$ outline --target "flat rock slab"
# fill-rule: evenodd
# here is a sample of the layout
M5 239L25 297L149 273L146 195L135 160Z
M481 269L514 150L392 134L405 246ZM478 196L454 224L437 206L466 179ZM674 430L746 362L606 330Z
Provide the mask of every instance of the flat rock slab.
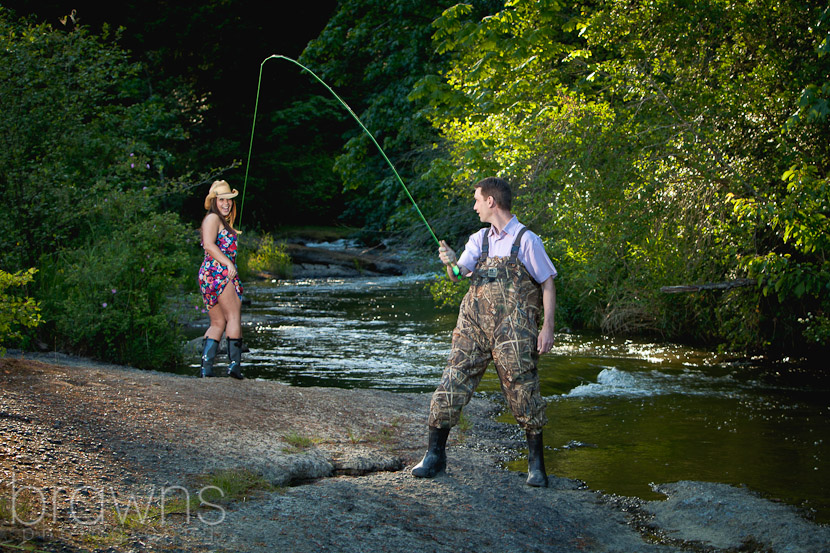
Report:
M43 498L57 503L45 510L29 510L30 521L43 514L37 525L0 523L0 544L39 534L38 550L70 552L95 550L113 553L167 552L268 553L275 551L309 552L422 551L454 553L471 551L664 553L686 551L757 551L765 553L829 552L827 528L801 519L794 510L726 485L688 482L659 486L667 501L613 500L574 481L552 475L549 489L525 486L526 475L502 469L503 462L518 455L526 447L518 427L494 420L502 406L484 397L475 397L464 411L472 427L449 434L447 473L426 480L413 477L409 471L424 455L427 440L426 417L430 394L396 394L385 391L290 387L271 381L196 378L120 367L57 354L18 356L0 360L0 504L8 504L12 485L46 492ZM203 475L222 469L244 468L262 476L279 489L257 493L214 509L147 525L122 526L114 522L115 498L134 499L139 504L158 503L159 493L172 488L195 493ZM93 524L101 491L107 520ZM86 519L78 520L77 510L86 504ZM654 535L667 537L655 544Z
M654 515L653 525L675 538L721 549L748 551L759 550L786 553L814 553L830 551L830 528L813 524L801 517L794 508L788 505L768 501L749 490L718 483L682 481L675 483L656 486L654 490L667 495L667 500L649 502L644 505L644 510Z

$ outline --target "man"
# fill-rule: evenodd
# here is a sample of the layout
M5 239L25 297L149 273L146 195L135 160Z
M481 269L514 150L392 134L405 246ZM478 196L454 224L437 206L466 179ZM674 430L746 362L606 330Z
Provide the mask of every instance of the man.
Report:
M544 488L549 484L544 465L542 431L547 419L545 412L546 402L541 396L537 365L539 354L549 352L554 343L555 279L557 273L539 237L525 228L511 213L512 196L509 184L502 179L490 177L475 184L474 207L482 222L491 224L471 236L460 258L442 240L438 255L446 267L448 275L455 283L460 275L471 278L471 287L461 304L457 325L453 333L451 353L440 383L432 397L429 416L429 448L423 460L411 470L414 476L430 478L446 469L446 443L450 428L458 423L462 407L469 402L490 361L494 362L506 400L518 423L526 432L529 451L527 485ZM538 325L542 308L544 315L541 332Z

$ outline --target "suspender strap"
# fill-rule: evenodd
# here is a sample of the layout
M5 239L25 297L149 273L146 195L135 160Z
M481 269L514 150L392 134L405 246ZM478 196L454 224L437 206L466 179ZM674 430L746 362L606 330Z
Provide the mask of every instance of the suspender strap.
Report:
M511 247L511 252L509 262L510 265L516 265L523 235L528 230L527 227L523 227L517 235ZM477 267L482 264L485 263L488 258L489 252L489 228L483 237L480 256L477 263Z
M523 227L518 234L511 248L511 253L509 263L511 265L515 265L517 261L517 258L521 243L521 240L524 234L527 230L527 227Z
M485 229L483 237L480 256L477 265L483 264L488 259L489 251L489 229Z

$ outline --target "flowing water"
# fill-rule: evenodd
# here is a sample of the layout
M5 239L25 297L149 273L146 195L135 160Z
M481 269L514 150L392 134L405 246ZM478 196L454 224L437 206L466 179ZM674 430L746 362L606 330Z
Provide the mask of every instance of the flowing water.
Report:
M734 364L722 361L716 355L678 346L608 339L604 337L557 334L557 347L540 361L540 375L550 421L545 431L547 472L584 481L593 489L652 500L660 497L649 485L689 479L744 485L768 497L806 508L821 522L830 522L830 389L794 363L765 366L758 363ZM456 311L436 309L425 287L430 275L415 276L258 282L246 284L246 294L252 304L245 307L245 340L251 351L245 356L246 376L275 380L295 386L322 386L430 393L437 384L449 351ZM478 390L498 396L499 383L491 367ZM511 469L526 471L525 459L509 463ZM508 411L501 420L514 422Z

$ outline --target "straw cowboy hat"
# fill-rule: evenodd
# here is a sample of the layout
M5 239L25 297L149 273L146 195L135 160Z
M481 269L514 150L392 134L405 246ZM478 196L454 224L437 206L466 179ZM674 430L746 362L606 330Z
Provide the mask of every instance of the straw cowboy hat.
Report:
M212 183L210 190L205 199L205 209L210 209L211 199L216 198L228 199L236 197L238 194L238 189L231 189L230 185L225 180L217 180Z

